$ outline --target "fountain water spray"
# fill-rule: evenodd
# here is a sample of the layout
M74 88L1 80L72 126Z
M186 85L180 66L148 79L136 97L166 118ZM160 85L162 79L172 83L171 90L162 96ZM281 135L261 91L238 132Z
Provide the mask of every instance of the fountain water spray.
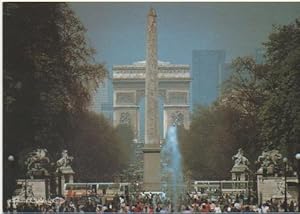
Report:
M176 206L179 204L180 196L183 192L183 178L182 167L181 154L179 148L178 140L177 135L177 127L175 122L173 125L168 128L166 139L166 143L162 149L162 153L163 157L162 158L164 161L162 169L163 171L163 177L165 190L173 205L176 212Z

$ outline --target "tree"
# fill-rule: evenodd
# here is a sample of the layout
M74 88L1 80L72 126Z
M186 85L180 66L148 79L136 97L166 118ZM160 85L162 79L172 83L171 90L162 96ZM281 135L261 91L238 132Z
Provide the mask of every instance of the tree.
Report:
M244 118L250 122L250 127L253 127L253 137L252 141L256 142L257 148L268 149L279 149L292 160L295 154L299 149L300 114L300 86L299 82L300 76L299 62L300 56L300 23L297 19L294 23L283 26L275 26L273 31L270 35L268 41L263 44L265 49L265 63L260 65L256 64L254 60L248 57L238 58L233 61L233 72L229 81L226 83L224 96L221 98L227 101L228 105L243 111Z
M231 158L232 156L242 144L240 142L245 141L246 135L241 133L242 128L240 122L240 113L234 109L216 103L209 107L199 107L195 113L194 111L192 122L183 144L181 143L182 152L184 161L185 171L191 171L193 179L225 179L230 176L229 172L233 165Z
M135 159L134 160L135 154L135 150L133 142L134 138L134 134L132 129L130 125L126 124L120 124L116 127L116 131L119 141L120 139L122 150L124 150L128 157L128 161L129 159L132 163Z
M67 129L72 127L73 119L89 105L92 94L106 73L103 65L95 63L93 57L94 51L87 43L85 37L85 29L68 5L64 3L4 3L4 130L5 152L16 153L24 148L35 147L45 147L52 152L58 151L69 142Z
M242 112L245 117L252 117L253 121L255 121L255 117L264 99L263 91L261 85L262 79L264 75L264 65L256 64L255 60L251 57L239 57L232 61L231 65L232 71L230 78L223 83L224 93L223 91L223 96L220 97L221 102L226 102L226 104Z
M73 141L69 151L74 157L74 170L76 173L78 181L86 182L105 181L112 181L115 175L119 174L123 168L127 166L129 159L127 148L119 138L117 132L102 115L99 115L93 112L85 112L76 119L76 123Z
M214 103L207 107L200 106L193 114L193 118L190 129L186 135L182 149L184 159L184 163L186 170L191 170L192 176L196 179L225 179L229 177L229 173L233 165L231 157L237 152L238 148L242 148L245 152L251 163L254 164L256 158L261 151L257 149L262 145L259 139L260 124L257 116L259 108L264 100L264 96L260 84L261 74L263 66L256 65L253 59L246 57L236 59L232 64L233 73L231 77L225 84L223 95Z
M280 149L283 153L288 155L290 161L294 161L294 155L300 148L299 140L300 132L300 63L300 23L297 19L296 22L285 26L278 26L274 28L274 32L270 34L269 39L264 45L266 52L264 64L257 64L253 58L249 57L239 57L232 62L232 73L230 78L224 85L224 91L221 97L213 104L207 108L203 107L198 108L193 114L193 118L190 129L182 145L182 151L186 168L190 169L193 175L196 179L203 178L224 178L232 166L231 157L239 147L243 148L252 165L262 149Z
M233 61L231 66L233 70L229 79L223 83L224 91L218 102L222 104L239 112L240 116L239 125L242 129L243 133L247 133L247 137L246 135L240 146L243 147L246 153L253 154L255 158L261 151L257 149L262 147L263 142L260 138L261 127L262 125L258 117L259 111L265 99L265 94L263 90L262 85L265 75L264 71L266 66L261 64L257 64L252 57L239 57ZM236 134L241 134L237 132Z
M40 147L47 148L51 155L61 152L61 148L68 148L71 143L76 119L89 105L92 93L106 74L104 66L95 62L93 56L95 52L88 44L85 38L85 29L73 12L66 3L17 3L9 2L3 4L3 51L4 55L3 64L4 94L3 98L4 120L4 168L8 168L7 156L12 153L19 161L25 150L31 150ZM25 176L20 165L16 165L14 169L13 177L8 179L5 175L5 185L12 185L14 178Z
M261 137L265 144L265 148L281 148L282 151L287 154L290 160L294 160L294 155L300 149L299 145L300 133L300 83L299 85L300 76L300 21L296 20L295 22L284 26L275 26L273 32L270 34L269 39L264 45L266 49L266 61L265 78L262 87L267 97L259 113L259 118L263 125L262 126Z

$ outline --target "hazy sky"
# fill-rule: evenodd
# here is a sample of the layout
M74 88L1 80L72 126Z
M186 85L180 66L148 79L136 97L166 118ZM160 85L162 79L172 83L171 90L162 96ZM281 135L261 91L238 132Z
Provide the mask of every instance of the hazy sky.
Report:
M179 64L191 64L192 60L192 49L226 49L226 61L230 61L233 57L254 54L256 48L261 47L261 43L265 41L272 30L272 24L288 24L300 16L300 3L200 3L144 3L140 2L134 3L70 3L71 7L73 8L88 31L87 36L93 46L97 51L97 61L106 63L108 70L112 65L119 64L130 64L145 58L146 18L148 11L151 6L156 9L158 16L158 55L160 60L167 61Z

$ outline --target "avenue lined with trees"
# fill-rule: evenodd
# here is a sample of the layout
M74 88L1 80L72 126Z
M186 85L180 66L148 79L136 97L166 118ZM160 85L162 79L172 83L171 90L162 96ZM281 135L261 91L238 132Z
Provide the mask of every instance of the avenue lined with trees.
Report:
M294 22L285 26L276 26L270 35L268 41L263 44L265 51L265 58L263 64L257 64L253 58L249 57L239 57L232 62L232 74L228 81L223 83L223 93L216 102L209 106L200 106L193 113L193 119L190 128L181 139L181 145L187 171L191 171L193 178L204 179L212 178L217 179L222 179L228 177L231 166L231 157L238 148L243 148L247 153L250 161L253 165L259 154L264 150L278 149L293 163L296 169L295 155L300 149L299 139L300 129L300 26L299 19ZM255 165L251 167L255 170ZM218 169L218 171L213 171L213 169Z

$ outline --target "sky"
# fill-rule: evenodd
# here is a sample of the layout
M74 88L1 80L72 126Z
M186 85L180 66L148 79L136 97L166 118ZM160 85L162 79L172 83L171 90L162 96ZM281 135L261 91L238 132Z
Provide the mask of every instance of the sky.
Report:
M109 2L105 3L101 2L83 3L76 2L74 3L69 3L79 18L87 29L87 37L91 45L97 50L96 61L104 63L110 71L113 65L122 64L131 64L137 61L144 60L145 56L146 24L146 16L151 6L157 11L158 41L158 56L160 60L178 64L192 64L192 49L224 49L226 52L226 61L229 62L235 57L254 54L256 49L262 47L261 44L267 40L268 36L272 31L272 25L277 25L288 24L292 22L298 17L300 17L300 2L286 3L261 3L257 2L245 3L207 3L201 2L185 3L181 2L175 3L159 3L141 2L125 3Z

